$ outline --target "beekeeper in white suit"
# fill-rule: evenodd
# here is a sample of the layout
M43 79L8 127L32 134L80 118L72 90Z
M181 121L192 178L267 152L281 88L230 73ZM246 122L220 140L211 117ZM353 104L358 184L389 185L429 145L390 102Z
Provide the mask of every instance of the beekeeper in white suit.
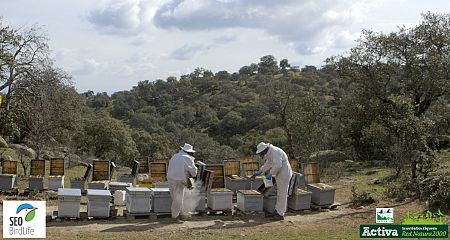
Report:
M273 220L284 220L284 215L287 209L287 203L289 183L292 176L292 170L286 153L282 149L272 145L272 144L262 142L257 145L257 149L256 153L262 156L265 161L265 164L257 172L253 174L253 178L260 174L265 172L270 171L265 177L270 180L274 176L276 181L277 189L277 199L275 207L276 212L273 216Z
M196 152L190 144L185 143L185 144L178 153L175 154L170 160L168 168L167 177L170 192L172 200L171 208L171 212L172 218L179 222L185 220L186 216L181 216L180 214L182 211L184 192L186 188L188 179L197 176L197 168L194 163L195 158L191 155Z

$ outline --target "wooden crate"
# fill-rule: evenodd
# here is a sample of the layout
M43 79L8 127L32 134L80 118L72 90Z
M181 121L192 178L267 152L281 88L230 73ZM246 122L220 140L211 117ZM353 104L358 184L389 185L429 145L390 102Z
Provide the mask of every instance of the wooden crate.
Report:
M50 161L50 176L63 176L64 174L64 170L65 162L64 158L51 158Z
M236 175L240 176L241 169L240 168L240 161L238 160L224 160L223 164L224 172L224 176L227 176Z
M139 162L139 169L138 173L147 174L151 173L150 172L149 165L149 159L150 158L141 156L142 157L136 157L135 160Z
M2 174L17 174L17 170L18 166L17 161L4 160L2 163Z
M153 180L154 181L167 181L166 177L167 175L167 163L163 162L150 162L150 176Z
M93 168L92 181L106 181L110 180L110 171L111 164L109 160L94 160L93 163Z
M289 160L289 162L291 166L293 172L299 172L299 162L296 160Z
M214 172L212 187L213 188L223 188L225 187L224 180L224 165L220 164L207 164L206 166L206 170L208 170Z
M260 165L259 162L253 161L255 162L246 162L242 163L242 176L250 176L260 169Z
M45 160L41 160L35 159L33 160L31 160L30 167L30 176L45 176Z

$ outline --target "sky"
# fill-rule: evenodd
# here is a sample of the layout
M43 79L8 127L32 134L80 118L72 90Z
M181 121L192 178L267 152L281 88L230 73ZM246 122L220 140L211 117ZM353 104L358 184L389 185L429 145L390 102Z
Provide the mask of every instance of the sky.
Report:
M71 75L77 91L82 92L89 91L110 93L130 89L140 81L147 80L165 79L170 76L178 77L200 67L216 72L223 70L236 73L240 67L258 62L263 55L273 55L277 60L288 59L291 65L302 67L306 65L321 66L327 57L342 54L354 46L363 28L385 33L394 31L400 26L413 26L421 22L420 14L429 11L439 13L450 13L450 5L447 0L244 0L59 0L0 0L0 14L3 18L3 26L9 25L15 28L38 26L47 32L51 54L54 64Z

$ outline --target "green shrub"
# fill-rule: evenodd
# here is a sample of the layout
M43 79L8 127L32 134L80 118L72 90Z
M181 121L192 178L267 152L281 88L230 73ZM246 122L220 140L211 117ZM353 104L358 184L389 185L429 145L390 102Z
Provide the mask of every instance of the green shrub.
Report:
M352 205L355 206L359 206L368 205L376 202L376 201L368 192L361 190L355 190L357 189L353 186L351 190L352 192Z
M428 201L430 209L435 210L439 209L443 212L450 213L450 177L447 172L447 174L438 175L426 179L420 182L420 196L421 200Z

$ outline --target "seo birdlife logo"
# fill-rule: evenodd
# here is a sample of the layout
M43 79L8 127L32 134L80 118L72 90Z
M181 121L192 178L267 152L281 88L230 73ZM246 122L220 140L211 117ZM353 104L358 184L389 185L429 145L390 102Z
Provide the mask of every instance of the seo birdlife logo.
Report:
M46 201L3 201L3 238L46 238Z

